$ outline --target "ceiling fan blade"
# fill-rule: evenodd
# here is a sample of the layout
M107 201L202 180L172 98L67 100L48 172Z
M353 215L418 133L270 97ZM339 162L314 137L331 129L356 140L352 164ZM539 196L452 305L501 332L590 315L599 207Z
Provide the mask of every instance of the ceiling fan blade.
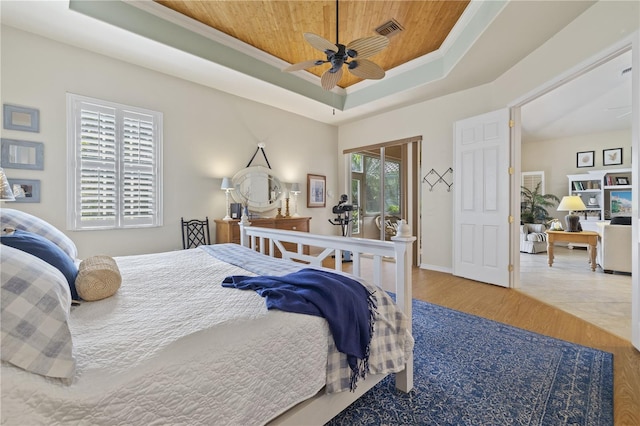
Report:
M315 66L319 65L317 60L307 60L309 61L298 62L300 63L293 64L281 70L284 72L288 72L301 70L309 68Z
M385 76L385 72L380 66L369 60L363 59L359 59L349 62L349 71L354 75L361 78L366 79L381 79Z
M303 33L304 36L308 43L316 49L324 52L327 50L331 50L335 52L338 52L338 47L334 44L330 42L322 37L313 33Z
M321 81L322 88L326 90L330 90L334 88L342 77L343 71L342 67L339 67L335 73L332 73L330 69L326 71L322 74Z
M353 57L362 58L366 58L374 55L378 53L388 46L389 42L389 38L379 35L381 36L374 36L363 38L358 39L353 41L346 46L347 51L351 50L357 52L357 55Z

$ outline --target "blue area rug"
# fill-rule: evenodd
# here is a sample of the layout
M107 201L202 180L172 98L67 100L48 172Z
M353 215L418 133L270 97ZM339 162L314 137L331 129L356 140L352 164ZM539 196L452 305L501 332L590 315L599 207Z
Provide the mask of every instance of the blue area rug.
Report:
M559 340L424 302L413 300L413 330L415 341L414 389L407 395L396 390L394 376L388 377L331 421L328 425L586 425L613 425L613 354Z

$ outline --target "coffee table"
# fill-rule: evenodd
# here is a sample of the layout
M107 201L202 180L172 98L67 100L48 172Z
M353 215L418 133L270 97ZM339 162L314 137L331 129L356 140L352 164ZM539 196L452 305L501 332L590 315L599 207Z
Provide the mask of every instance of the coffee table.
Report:
M584 243L589 245L588 249L590 257L591 270L595 272L596 266L596 248L598 236L597 232L590 231L572 232L546 230L547 238L548 263L551 268L554 258L553 246L555 242Z

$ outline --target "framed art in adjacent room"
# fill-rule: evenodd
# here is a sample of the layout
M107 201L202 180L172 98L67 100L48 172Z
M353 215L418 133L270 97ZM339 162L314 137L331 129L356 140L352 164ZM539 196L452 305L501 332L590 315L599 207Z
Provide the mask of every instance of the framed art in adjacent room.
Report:
M1 153L0 160L0 164L5 168L40 170L44 170L44 143L18 140L6 139L2 138L0 151Z
M587 167L594 167L594 163L595 151L585 151L583 152L578 152L577 155L577 166L578 168Z
M23 179L16 179L8 178L9 183L13 192L15 198L15 202L28 203L38 203L40 202L41 180Z
M629 179L626 177L616 177L615 182L616 180L616 185L629 185Z
M611 191L610 196L610 217L623 216L630 216L632 213L632 191Z
M13 130L35 132L39 132L39 110L31 108L5 104L3 106L3 125L4 129Z
M307 174L307 207L326 207L326 177L321 175Z
M620 165L624 162L622 157L623 153L622 148L616 148L614 149L607 149L603 150L603 165L607 166L608 165Z

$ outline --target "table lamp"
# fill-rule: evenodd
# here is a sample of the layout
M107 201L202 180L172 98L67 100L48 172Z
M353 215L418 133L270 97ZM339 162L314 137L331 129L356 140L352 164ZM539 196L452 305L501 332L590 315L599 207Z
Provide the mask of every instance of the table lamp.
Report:
M299 193L300 195L300 190L299 183L292 183L290 192L293 196L294 200L294 212L293 217L299 217L298 210L298 206L297 197Z
M569 211L569 214L565 216L565 225L566 223L565 232L578 232L582 231L580 224L580 217L574 214L575 211L579 211L586 210L586 207L580 196L564 196L561 201L557 208L557 211Z
M225 190L226 200L226 216L222 219L225 220L232 220L230 213L229 194L232 189L234 189L233 185L230 178L226 177L222 179L221 190Z

